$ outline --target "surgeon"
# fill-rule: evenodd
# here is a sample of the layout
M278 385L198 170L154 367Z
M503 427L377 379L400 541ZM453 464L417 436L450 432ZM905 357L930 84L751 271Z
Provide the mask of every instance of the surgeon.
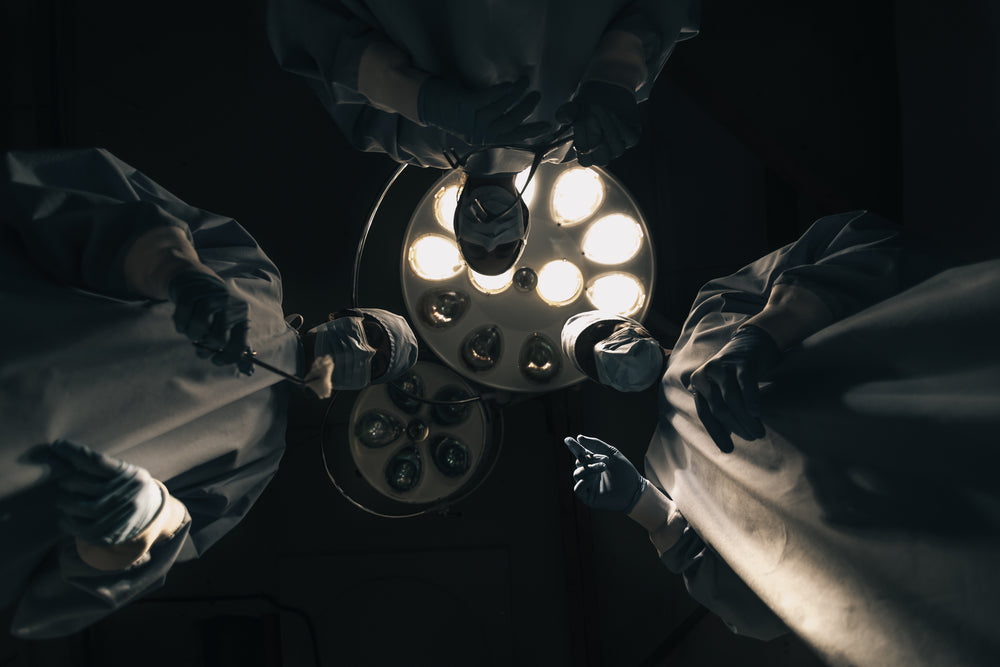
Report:
M700 0L604 0L583 3L566 0L483 2L368 0L361 2L271 0L268 13L268 31L277 60L284 69L305 77L349 142L359 150L385 153L398 162L447 169L462 167L468 178L456 211L455 228L464 256L476 272L495 276L514 264L527 234L527 218L513 176L544 161L559 162L575 159L583 166L605 165L637 142L641 129L638 104L647 99L658 75L677 42L698 34Z
M318 396L392 380L416 361L416 339L403 318L379 309L346 309L301 336L281 312L281 275L254 240L236 221L188 206L129 165L97 149L6 154L0 168L0 298L4 324L0 337L0 424L0 606L15 605L11 633L23 638L45 638L73 633L162 584L173 563L198 557L242 519L275 473L283 452L288 395L294 388Z
M1000 455L995 445L1000 426L1000 360L994 340L1000 323L1000 260L949 269L876 215L859 212L822 218L797 241L702 287L663 369L659 344L635 322L603 313L584 313L568 320L562 346L580 370L609 388L631 392L660 384L659 422L640 473L617 448L598 438L581 435L564 440L575 459L575 493L588 507L623 512L645 528L664 565L682 576L690 593L738 633L766 640L793 630L832 665L989 665L999 654L994 625L1000 614L1000 488L994 475Z

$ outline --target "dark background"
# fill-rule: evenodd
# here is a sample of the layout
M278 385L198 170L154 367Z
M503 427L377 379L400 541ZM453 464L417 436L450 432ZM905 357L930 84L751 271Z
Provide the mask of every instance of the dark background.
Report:
M734 636L688 597L680 580L662 567L643 530L621 516L586 510L573 497L563 435L585 433L605 438L640 463L654 423L655 394L621 397L588 384L522 402L505 410L505 448L492 475L476 493L444 514L396 521L370 516L347 503L330 483L319 459L319 414L314 406L294 404L286 453L278 474L245 521L199 561L177 565L162 589L82 633L60 640L29 642L0 638L0 666L235 665L588 665L814 665L818 660L793 637L762 643ZM658 278L650 323L666 339L681 324L698 287L793 239L820 215L861 208L878 211L959 256L974 259L998 255L1000 6L990 0L806 3L795 0L704 0L702 35L677 47L644 108L642 143L609 167L631 190L649 220L657 250ZM348 302L353 252L370 208L396 165L384 156L352 151L302 82L277 68L265 36L262 2L180 0L162 4L110 1L5 0L0 6L2 67L1 148L103 146L195 206L234 217L250 230L283 271L286 312L301 312L311 324Z

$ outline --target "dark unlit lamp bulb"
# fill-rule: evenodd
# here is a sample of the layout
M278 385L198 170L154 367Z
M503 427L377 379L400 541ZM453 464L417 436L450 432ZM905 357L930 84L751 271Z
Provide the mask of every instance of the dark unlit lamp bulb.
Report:
M457 477L466 473L470 466L470 454L468 448L460 441L452 436L440 435L431 443L434 461L440 472L449 477Z
M422 465L418 451L411 445L401 450L389 460L386 469L386 481L395 490L401 492L411 491L419 484L422 474Z
M414 373L410 372L393 382L388 384L388 393L393 403L406 413L413 414L419 411L422 402L417 399L424 397L424 387L422 379Z
M542 383L550 381L560 370L560 352L548 338L540 334L536 333L528 337L522 345L519 357L519 367L523 375L531 381Z
M390 414L379 411L371 411L364 414L355 425L355 435L363 445L372 448L378 448L383 447L395 441L403 432L403 424Z
M435 403L431 411L433 418L438 424L450 426L461 423L469 417L471 410L470 403ZM470 394L460 387L453 385L444 386L435 394L434 399L443 402L458 401L470 398Z
M424 293L420 299L419 308L421 319L430 326L436 328L448 328L455 325L465 314L469 308L470 300L467 294L459 290L435 289Z
M478 371L485 371L494 367L498 361L502 352L502 340L499 328L493 324L475 330L468 335L462 343L461 352L462 359L471 370Z

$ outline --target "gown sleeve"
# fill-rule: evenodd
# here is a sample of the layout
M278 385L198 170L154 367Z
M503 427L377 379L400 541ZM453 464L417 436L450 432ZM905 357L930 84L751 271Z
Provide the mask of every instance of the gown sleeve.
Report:
M901 261L902 239L898 228L877 215L862 212L823 218L813 224L796 244L793 255L801 255L797 265L784 269L776 278L774 285L793 285L807 290L820 298L831 312L835 321L842 319L900 291L905 278Z
M142 174L102 149L8 153L0 166L0 223L12 229L21 240L29 257L51 277L62 283L118 298L142 298L128 287L124 270L125 256L137 238L157 227L176 227L191 241L191 232L168 194Z
M769 640L789 632L787 627L735 573L715 551L703 541L691 526L687 525L678 541L670 548L661 554L661 562L671 571L682 576L686 587L693 598L720 617L733 632L763 640Z
M948 260L934 257L917 239L901 234L900 228L879 216L863 210L824 217L818 220L797 240L730 275L710 281L700 290L689 316L689 323L700 320L713 297L721 295L728 305L724 309L755 314L762 309L775 285L791 285L807 290L819 298L829 310L833 321L845 318L910 286L945 267Z
M374 42L388 40L372 27L375 19L359 16L339 2L319 0L270 0L267 13L267 28L272 47L278 62L283 69L314 81L319 81L337 88L338 100L347 103L362 103L365 98L358 92L358 75L362 53Z
M273 0L269 3L267 23L272 48L281 67L287 71L303 76L350 144L357 150L384 153L397 162L423 167L451 168L443 152L452 145L462 154L468 151L466 145L442 130L420 125L399 114L377 108L359 90L358 76L363 53L375 42L391 42L371 25L377 24L374 18L353 13L341 3L318 0ZM361 13L362 8L356 4L351 8Z
M178 557L188 537L191 525L190 517L186 517L180 528L169 539L161 540L151 547L147 559L137 566L119 571L103 571L90 567L81 560L71 541L65 541L48 556L49 563L43 563L19 602L11 624L11 633L18 637L28 639L43 639L63 636L79 631L139 597L163 585L169 570Z
M673 50L676 43L696 36L700 30L701 10L701 0L634 0L625 7L608 27L607 32L618 30L633 34L641 40L646 70L645 80L637 90L637 99L641 102L648 98L654 83Z

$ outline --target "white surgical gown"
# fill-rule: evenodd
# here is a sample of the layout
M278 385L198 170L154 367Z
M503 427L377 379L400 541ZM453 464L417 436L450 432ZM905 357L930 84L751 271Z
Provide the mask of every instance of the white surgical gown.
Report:
M172 303L146 300L127 293L122 270L122 256L137 235L164 224L190 230L199 258L250 304L250 343L262 358L290 372L300 372L302 352L297 333L283 321L280 273L251 237L236 221L188 206L125 163L102 150L7 154L0 168L0 302L4 323L0 334L0 605L18 604L12 632L26 637L53 636L75 631L161 584L174 561L197 557L241 520L272 477L283 454L287 395L277 376L259 369L251 378L197 357L189 340L174 331ZM154 545L149 563L121 572L103 573L88 567L76 556L72 540L58 531L50 504L52 488L44 479L45 468L25 459L31 447L61 438L72 440L150 470L188 510L191 522L172 540Z
M646 475L674 499L690 525L678 544L661 556L666 566L684 575L690 592L739 632L767 639L790 627L832 665L996 665L1000 659L1000 486L997 481L1000 423L1000 260L937 272L923 256L901 246L895 231L869 214L847 214L818 220L800 240L757 261L737 273L708 283L699 293L662 380L660 424L646 455ZM721 453L700 423L687 385L691 374L721 348L739 325L762 309L774 284L788 282L809 289L826 301L839 320L790 349L761 391L761 417L767 436L749 443L734 436L735 452Z
M386 153L395 160L420 166L451 168L444 151L452 148L461 157L473 149L445 131L416 124L397 114L379 110L358 92L358 69L363 51L374 41L388 41L410 57L412 67L475 89L528 76L530 90L539 90L542 99L526 122L543 121L554 122L555 110L573 96L605 32L614 28L637 35L644 44L647 78L637 92L639 101L645 100L676 42L696 35L701 12L699 0L509 0L505 2L485 2L481 0L438 0L411 3L405 0L271 0L268 25L274 51L283 69L305 76L349 142L360 150ZM503 158L493 158L500 164L477 171L517 171ZM676 26L678 9L682 12L681 26Z

